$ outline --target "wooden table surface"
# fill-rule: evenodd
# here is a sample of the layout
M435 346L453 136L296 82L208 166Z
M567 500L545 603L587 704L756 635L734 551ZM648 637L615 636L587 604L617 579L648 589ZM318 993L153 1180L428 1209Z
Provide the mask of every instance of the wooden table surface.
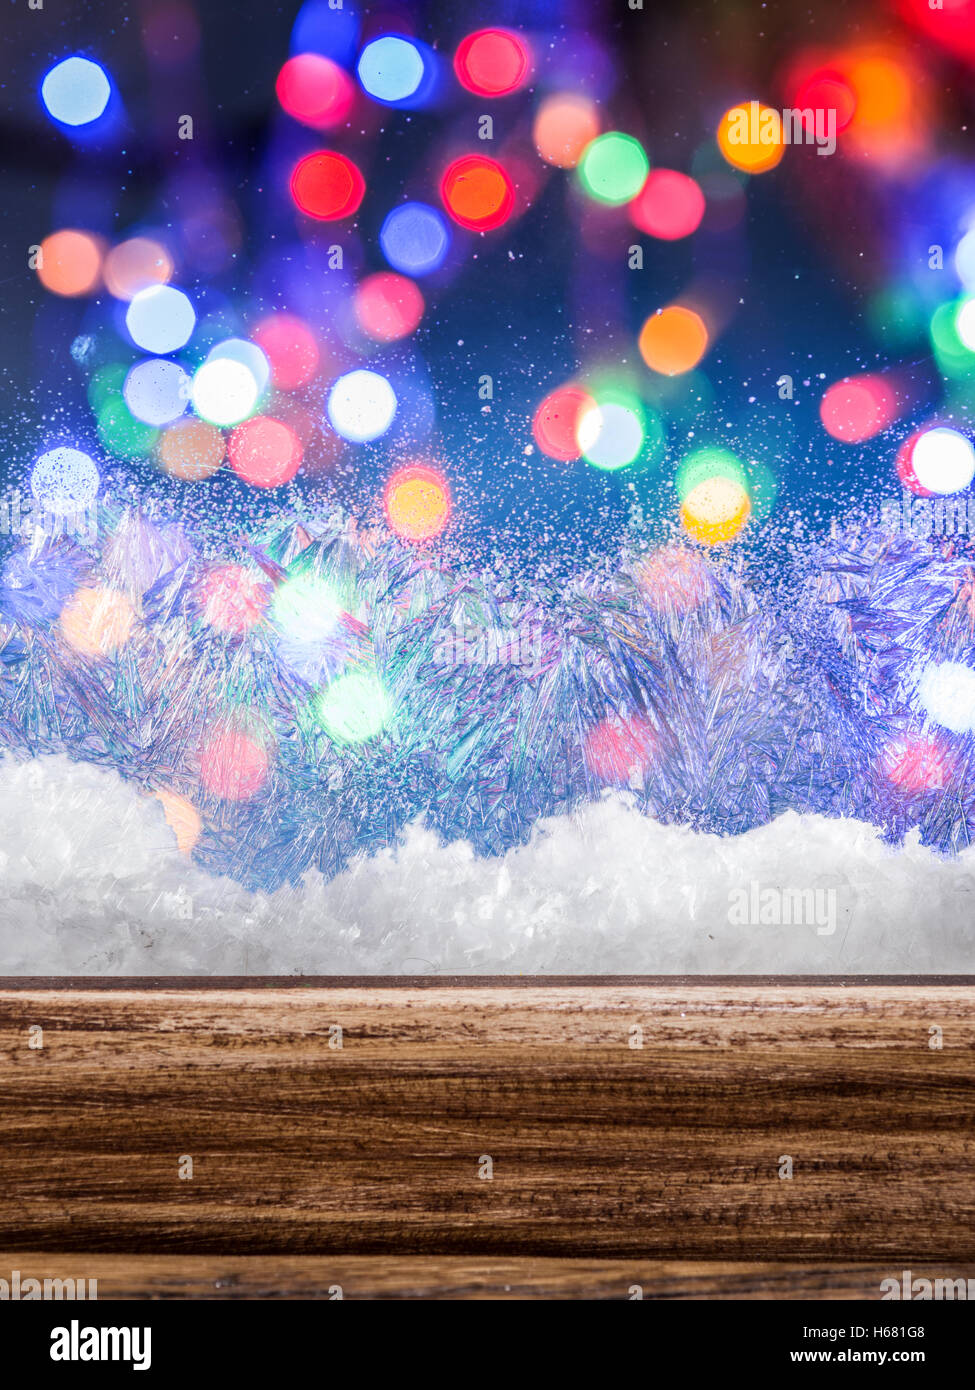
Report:
M0 1267L84 1275L131 1296L326 1296L337 1286L349 1296L626 1296L636 1286L647 1297L879 1297L879 1280L907 1269L968 1278L975 1274L975 991L973 981L422 981L347 982L4 981L0 991Z

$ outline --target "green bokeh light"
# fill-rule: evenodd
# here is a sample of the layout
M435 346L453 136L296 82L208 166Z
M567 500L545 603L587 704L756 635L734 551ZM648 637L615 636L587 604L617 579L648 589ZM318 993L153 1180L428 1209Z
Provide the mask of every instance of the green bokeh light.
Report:
M345 745L362 743L378 735L390 721L392 714L392 702L376 674L356 671L339 677L312 698L313 712L319 724L334 742Z
M596 200L613 205L618 205L631 200L639 194L649 172L649 160L640 143L632 137L619 132L608 132L591 141L584 151L579 164L579 177L585 191Z
M151 453L159 437L159 430L138 420L131 414L123 398L112 395L108 397L97 412L97 427L99 438L107 451L118 456L129 458L143 457Z

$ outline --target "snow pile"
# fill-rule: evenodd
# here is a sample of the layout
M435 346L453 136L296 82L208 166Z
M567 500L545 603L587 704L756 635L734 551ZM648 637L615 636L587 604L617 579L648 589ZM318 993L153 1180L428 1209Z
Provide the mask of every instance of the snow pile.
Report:
M791 812L739 836L717 836L655 822L618 792L538 824L528 844L485 859L462 840L445 845L434 831L414 823L397 847L358 857L330 882L311 871L299 887L254 894L228 879L213 877L179 853L160 804L111 771L58 756L0 761L0 974L503 974L964 972L972 969L975 847L949 861L920 846L915 831L895 851L868 824Z

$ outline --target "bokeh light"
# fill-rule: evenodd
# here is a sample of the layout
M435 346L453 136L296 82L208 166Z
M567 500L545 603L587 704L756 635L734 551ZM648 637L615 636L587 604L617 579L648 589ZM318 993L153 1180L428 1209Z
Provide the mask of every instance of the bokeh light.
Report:
M173 261L165 247L150 238L134 237L120 243L108 251L104 264L104 278L107 289L115 298L125 301L131 300L137 293L154 285L168 283L174 272Z
M966 436L949 427L936 427L921 432L915 442L910 459L911 468L921 487L931 494L950 495L969 488L975 475L975 448Z
M694 609L701 603L708 589L708 570L700 556L685 546L674 544L657 549L637 566L636 578L650 608L656 613L681 615Z
M707 327L699 314L693 310L681 305L671 305L650 316L642 327L638 342L640 353L648 367L664 376L676 376L692 370L703 358L708 348L709 338Z
M37 274L42 285L51 292L67 297L74 297L91 293L100 285L102 271L102 249L99 240L90 233L73 229L63 229L41 240L37 263Z
M452 218L461 225L472 230L486 231L499 227L506 221L514 207L514 188L506 171L496 161L480 155L468 155L453 161L444 173L441 185L441 196Z
M703 217L706 205L704 196L698 183L691 177L674 170L657 169L650 172L641 192L629 205L628 211L632 221L639 230L663 240L676 240L690 235L697 230Z
M276 94L282 109L296 120L314 129L328 129L345 121L351 113L355 95L354 86L344 69L331 59L321 54L303 53L289 58L281 68L275 86Z
M835 112L836 132L841 133L849 127L856 111L857 97L849 82L837 68L821 68L808 75L799 87L792 105L796 109L805 112ZM814 134L815 116L812 122L804 121L807 131L812 124Z
M923 709L931 721L956 733L966 733L975 730L975 670L959 661L929 662L924 668L917 685L917 694Z
M126 326L134 343L144 351L158 355L165 355L181 349L189 340L195 327L196 317L192 303L183 292L171 286L160 284L140 290L133 296L126 313Z
M536 149L543 160L556 167L575 168L586 147L600 134L600 124L598 110L594 102L586 96L569 93L560 93L544 99L534 120L533 137Z
M203 620L208 626L225 635L240 635L254 627L262 618L268 606L270 596L268 580L239 565L227 564L209 571L200 584L200 600Z
M612 131L598 136L585 148L578 166L579 177L585 191L594 199L612 205L617 205L631 201L640 194L649 171L649 163L646 153L638 140L621 132Z
M164 358L154 358L137 364L128 372L123 389L125 402L134 417L154 427L171 423L185 413L189 400L190 379L185 370L176 363Z
M694 539L708 545L722 544L734 539L747 523L751 510L750 498L744 486L732 478L716 475L699 483L689 491L681 505L680 515L683 526Z
M384 495L384 509L389 526L401 538L414 542L428 541L442 534L449 520L451 507L449 486L446 479L436 470L424 465L409 465L395 471L387 483Z
M357 286L353 302L356 319L363 332L377 341L392 342L412 334L421 322L425 306L422 294L413 281L396 273L380 272L367 277Z
M418 92L424 80L425 67L422 53L415 43L400 35L384 35L367 44L358 61L357 74L364 91L376 100L385 103L394 103L407 100Z
M936 738L913 735L907 735L892 740L885 746L881 758L881 766L886 777L896 786L908 794L917 794L944 788L950 777L950 763L945 750Z
M269 753L265 738L234 720L219 721L202 740L199 751L200 779L203 786L209 793L221 799L233 801L250 800L266 782L270 764Z
M579 442L580 423L584 413L596 409L596 403L592 396L582 388L570 385L560 387L548 394L537 407L532 424L533 435L540 450L549 457L561 461L568 462L581 458L583 450Z
M230 435L227 451L231 466L239 478L253 486L261 488L275 488L291 480L297 473L303 457L303 446L295 433L287 424L272 418L257 416L238 426Z
M91 658L112 656L129 641L135 621L135 613L125 593L102 586L81 587L65 604L60 615L60 628L65 641L79 654Z
M98 470L92 459L82 451L69 447L58 447L44 453L37 460L32 470L30 482L32 495L42 509L56 516L66 516L78 513L91 506L97 495L100 482Z
M321 151L309 155L300 160L293 170L290 185L292 196L300 211L317 220L337 220L353 215L361 204L365 191L365 181L358 167L344 155L330 151Z
M637 778L641 784L646 774L652 766L656 755L658 739L648 719L640 714L626 717L615 715L601 721L586 733L583 749L585 762L591 774L602 783L624 785Z
M271 379L271 367L268 359L259 346L243 338L228 338L214 345L207 354L207 361L229 360L237 362L244 366L252 376L257 386L259 395L263 395L269 386Z
M96 416L98 436L106 450L120 457L135 459L147 456L152 450L158 439L158 429L136 418L129 409L124 399L117 396L109 396L99 409Z
M297 316L282 313L271 315L261 320L255 327L252 334L254 343L261 349L270 365L273 384L281 390L296 390L311 381L318 372L320 358L317 340L309 326Z
M178 420L164 431L158 443L157 453L160 464L166 473L184 481L195 482L207 480L219 469L225 455L225 441L221 431L213 425L201 420L187 418Z
M386 259L394 269L408 275L419 276L429 274L440 268L444 261L450 245L450 232L447 222L438 210L423 203L409 202L396 208L388 214L380 231L380 245Z
M636 459L643 449L645 437L645 416L639 401L622 393L600 393L593 404L580 411L577 426L577 442L587 462L599 468L610 471L625 467Z
M327 402L328 418L336 432L348 441L359 443L370 442L385 433L392 423L397 407L396 395L389 381L377 373L366 369L359 369L340 376L332 386Z
M525 84L531 71L531 53L526 42L518 34L506 29L492 28L478 31L465 37L457 48L454 59L454 70L461 85L475 94L490 97L509 95Z
M281 636L291 642L310 647L318 646L330 640L337 630L341 614L341 608L334 591L324 579L313 573L305 572L293 575L275 588L271 603L271 617Z
M908 489L918 496L925 497L930 497L934 495L921 485L914 471L912 462L914 448L923 431L918 430L905 439L899 447L895 462L895 470L902 486Z
M232 358L207 359L197 370L192 379L191 396L194 409L201 418L209 423L224 427L238 424L252 414L256 408L260 395L259 385L250 369L242 363Z
M965 233L959 241L954 254L954 262L957 274L963 285L969 290L975 290L975 227Z
M975 354L975 295L964 297L960 300L956 311L955 324L956 333L963 346Z
M105 71L98 63L77 54L56 64L44 77L41 87L41 99L50 116L62 125L77 127L88 125L97 120L104 112L111 96L111 85Z
M887 428L896 418L898 406L896 394L891 386L879 375L869 374L836 382L825 392L820 405L820 417L825 428L832 437L846 443L858 443L873 437Z
M761 174L775 168L783 158L784 146L781 116L777 111L756 101L729 108L718 124L717 139L722 155L732 166L749 174Z
M198 842L202 829L202 819L193 804L185 797L167 788L158 788L155 792L155 796L161 803L167 823L173 831L179 851L186 856L190 855Z
M389 697L378 677L370 672L353 671L340 676L314 697L312 704L315 716L323 729L334 742L343 745L363 743L379 735L389 722L392 715L392 705Z

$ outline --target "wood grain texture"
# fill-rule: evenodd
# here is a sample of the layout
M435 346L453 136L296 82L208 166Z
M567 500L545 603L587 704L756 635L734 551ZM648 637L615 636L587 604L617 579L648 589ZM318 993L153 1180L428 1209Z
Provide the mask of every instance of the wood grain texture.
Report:
M669 984L354 986L272 988L0 990L0 1246L12 1251L449 1257L784 1262L969 1262L975 1260L975 996L971 985ZM178 1159L188 1153L195 1161L192 1181L178 1180ZM43 1050L27 1047L31 1024L44 1028ZM493 1181L478 1176L483 1155L492 1156ZM793 1179L778 1177L783 1155L793 1159ZM931 1026L944 1030L941 1050L929 1047ZM643 1029L643 1049L628 1046L635 1025ZM343 1028L340 1051L329 1029Z
M637 1285L644 1300L770 1300L781 1301L882 1299L881 1281L889 1275L901 1279L901 1271L888 1265L745 1263L587 1259L376 1256L214 1256L184 1255L150 1256L0 1251L0 1278L8 1278L16 1268L22 1278L96 1280L98 1300L283 1300L382 1299L513 1300L536 1299L629 1300ZM913 1277L975 1279L975 1265L913 1266ZM81 1307L73 1311L84 1320Z

